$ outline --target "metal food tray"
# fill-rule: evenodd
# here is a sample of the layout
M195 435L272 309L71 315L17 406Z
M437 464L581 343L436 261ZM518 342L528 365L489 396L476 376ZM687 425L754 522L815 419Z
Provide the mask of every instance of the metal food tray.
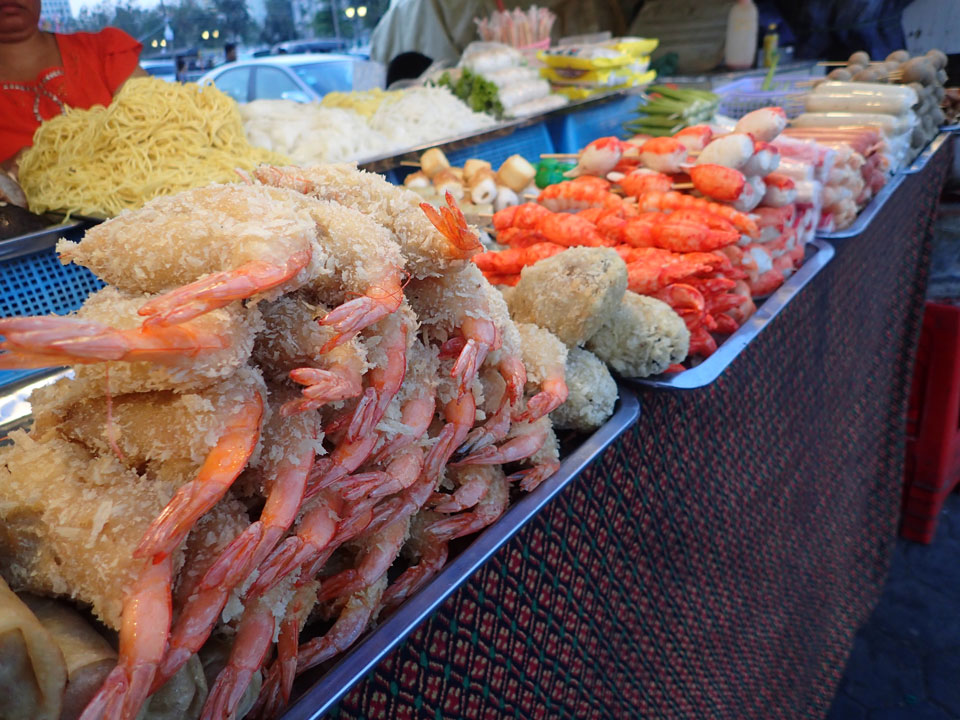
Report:
M832 232L817 232L815 237L828 240L844 239L856 236L865 231L875 217L883 207L888 199L893 195L906 176L902 170L891 177L889 181L861 211L855 221L846 228Z
M64 377L73 376L72 370L61 368L55 368L39 371L28 378L7 387L3 388L3 393L0 397L0 435L5 437L9 432L28 426L32 420L29 396L34 390L53 383Z
M829 243L816 239L806 246L807 256L802 266L777 290L764 301L746 323L723 342L714 353L698 365L685 371L646 378L628 378L630 382L644 387L663 389L694 389L706 386L715 381L739 355L786 306L833 258L835 250Z
M620 99L630 95L640 95L641 88L631 90L620 90L601 94L582 100L572 101L565 105L546 112L506 121L472 132L446 138L441 138L416 146L382 155L357 160L359 167L364 170L383 173L400 167L403 161L418 161L421 154L430 148L440 148L445 152L451 152L485 142L509 136L518 129L533 125L589 107Z
M635 422L639 415L640 405L636 395L622 383L618 383L619 397L614 415L565 458L556 473L545 481L533 492L522 497L510 506L501 518L482 532L427 585L378 626L326 672L308 673L298 681L295 691L298 695L281 720L316 720L326 712L392 650L398 645L445 600L486 562L589 464Z
M0 241L0 261L3 261L44 250L56 244L57 240L69 232L83 228L91 224L91 220L84 218L73 218L69 220L61 221L42 229Z
M925 149L920 153L908 167L901 170L902 174L908 175L917 173L923 170L929 161L939 150L947 139L949 139L951 133L944 128L939 135L932 139Z

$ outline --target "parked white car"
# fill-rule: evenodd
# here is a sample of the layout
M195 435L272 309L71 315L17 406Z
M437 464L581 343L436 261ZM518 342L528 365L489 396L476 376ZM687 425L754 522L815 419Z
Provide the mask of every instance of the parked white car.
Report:
M200 84L211 83L240 103L266 99L282 99L304 102L318 101L329 92L336 91L365 90L377 86L376 80L379 73L369 71L371 63L353 56L333 54L287 54L247 59L222 65L208 72L199 79Z

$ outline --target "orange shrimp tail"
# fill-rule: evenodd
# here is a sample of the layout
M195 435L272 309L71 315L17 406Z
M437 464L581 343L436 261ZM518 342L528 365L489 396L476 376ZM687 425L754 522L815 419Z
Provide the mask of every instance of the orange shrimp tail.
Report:
M457 449L454 444L455 440L456 429L455 425L451 423L447 423L441 430L437 437L435 444L430 449L425 459L424 468L424 472L431 477L438 477L449 459Z
M377 420L376 416L378 395L374 388L367 388L364 392L354 411L347 429L346 436L348 440L354 440L372 433Z
M298 368L290 371L289 376L293 381L305 386L301 397L286 402L281 408L281 416L286 417L321 407L326 404L343 400L354 397L360 393L362 389L358 384L330 371L314 368Z
M295 617L287 617L283 622L278 640L277 653L277 663L279 667L280 691L284 704L289 703L296 674L299 645L298 641L299 631L299 623Z
M274 288L292 279L309 263L312 256L311 250L307 249L292 254L282 266L257 260L245 263L234 270L216 273L152 299L138 310L139 315L146 316L145 325L172 325L182 323L212 310Z
M561 382L550 389L542 391L528 401L526 410L514 419L518 422L531 422L539 419L556 409L567 400L568 392L566 384Z
M358 572L354 569L348 569L324 580L320 589L317 594L317 602L323 603L340 597L348 591L352 592L351 586L357 582L361 578Z
M394 608L416 592L441 569L446 562L449 552L448 545L444 542L432 551L429 556L424 556L418 564L405 570L397 580L388 587L383 596L383 605L387 608Z
M215 447L208 455L196 478L180 488L172 499L148 529L134 553L136 558L153 557L155 562L167 557L184 539L198 519L220 500L246 465L258 442L263 411L263 402L260 394L255 392L247 403L234 417Z
M477 236L470 229L462 212L457 205L453 196L447 191L445 198L448 207L437 209L428 203L421 203L420 207L433 225L450 243L454 250L454 256L462 258L466 258L483 248Z
M229 586L233 587L248 574L250 561L264 536L263 523L257 522L250 525L225 548L203 576L200 585L201 589Z
M258 720L271 720L280 716L286 704L281 698L281 677L279 663L274 662L269 668L265 674L259 695L250 711L246 717Z
M226 666L218 675L204 705L200 720L209 720L233 717L246 690L252 675L249 671L242 671Z
M459 393L463 394L469 391L469 387L476 376L487 354L488 348L483 344L470 338L464 345L451 372L451 376L459 378Z
M247 592L246 598L258 597L268 591L284 578L296 570L303 563L305 543L302 539L295 536L287 538L276 547L268 559L260 566L258 576Z
M494 415L483 425L472 430L463 444L456 450L459 455L466 455L501 441L506 437L511 426L512 420L510 413L510 404L506 393L500 407Z
M559 461L548 461L531 468L522 470L512 474L506 478L511 481L519 480L521 489L527 492L531 492L537 488L542 482L551 476L556 472L560 465Z
M89 702L78 720L104 720L122 717L122 708L124 699L129 688L129 682L123 667L117 666L109 674L94 697Z
M398 291L397 295L390 295L390 300L368 296L363 296L349 301L332 310L320 321L321 325L332 326L337 334L321 348L320 353L326 353L350 340L362 330L396 310L400 303L402 296L402 292Z
M191 326L120 330L98 323L81 321L72 317L44 316L0 319L0 334L7 338L0 345L0 349L8 351L0 356L0 369L54 367L59 365L141 360L164 364L182 361L183 356L223 348L225 344L222 338Z

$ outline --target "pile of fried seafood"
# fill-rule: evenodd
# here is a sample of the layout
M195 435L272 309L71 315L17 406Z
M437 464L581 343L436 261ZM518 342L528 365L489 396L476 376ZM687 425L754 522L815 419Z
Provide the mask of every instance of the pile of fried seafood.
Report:
M531 491L558 469L559 453L554 426L580 431L594 430L611 415L618 390L604 363L582 345L625 305L626 267L611 249L578 249L611 255L592 272L609 275L597 299L572 297L584 318L570 319L563 342L541 326L511 320L505 300L469 259L482 248L453 202L441 209L421 205L419 196L348 164L301 169L260 166L237 184L209 186L162 198L90 229L80 243L60 242L60 257L89 268L108 284L73 315L0 319L0 368L73 367L73 375L33 394L34 426L0 450L0 573L15 592L67 600L96 618L101 635L118 638L101 672L67 691L36 717L134 718L169 684L203 659L206 688L178 718L276 717L288 701L296 675L335 657L444 567L450 542L495 522L520 490ZM638 342L623 325L595 344L610 355L619 339L634 350ZM203 655L213 644L225 649L217 665Z

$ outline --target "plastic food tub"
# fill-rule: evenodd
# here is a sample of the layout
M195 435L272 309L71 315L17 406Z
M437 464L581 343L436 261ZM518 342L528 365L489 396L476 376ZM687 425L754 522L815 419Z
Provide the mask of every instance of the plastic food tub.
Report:
M803 75L775 75L772 83L773 89L766 91L761 89L765 77L749 77L740 79L714 89L713 91L720 96L719 113L735 119L738 119L750 112L764 107L777 106L782 107L790 119L804 112L803 96L807 90L797 85L798 82L810 80L809 76Z

